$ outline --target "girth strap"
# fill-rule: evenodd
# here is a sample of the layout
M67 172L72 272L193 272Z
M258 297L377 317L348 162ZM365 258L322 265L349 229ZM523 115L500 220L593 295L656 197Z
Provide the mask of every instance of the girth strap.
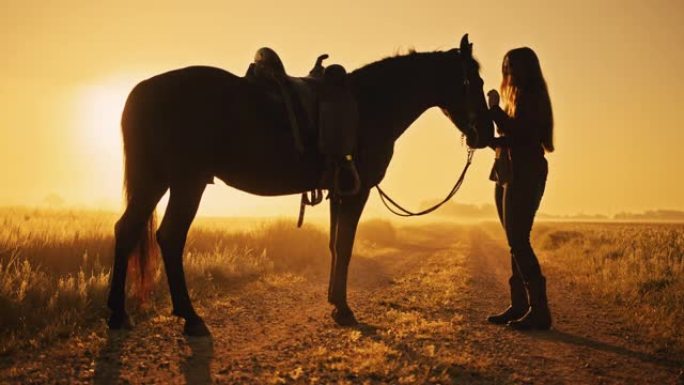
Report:
M322 202L323 198L323 193L321 189L312 189L309 193L305 192L301 195L300 207L299 216L297 224L297 227L301 227L303 223L304 219L305 209L307 205L314 206Z

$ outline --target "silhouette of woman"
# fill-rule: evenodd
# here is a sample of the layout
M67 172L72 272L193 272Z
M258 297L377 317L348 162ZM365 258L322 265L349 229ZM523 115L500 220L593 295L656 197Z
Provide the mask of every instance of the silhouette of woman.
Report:
M487 95L491 116L497 126L499 137L493 139L491 146L496 152L496 158L490 179L496 182L495 197L499 218L505 231L510 249L512 274L509 280L511 295L511 304L504 312L488 317L488 321L495 324L507 324L515 329L550 329L551 318L546 295L546 281L541 271L538 260L530 244L530 235L535 215L544 192L548 170L545 152L553 152L553 115L546 83L542 74L538 58L532 49L525 47L510 50L503 59L501 91L506 109L499 108L499 93L492 89Z

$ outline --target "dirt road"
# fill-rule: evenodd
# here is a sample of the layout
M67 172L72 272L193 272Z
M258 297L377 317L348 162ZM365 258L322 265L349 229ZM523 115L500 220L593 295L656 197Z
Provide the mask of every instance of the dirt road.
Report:
M300 383L305 384L349 383L534 384L684 384L683 357L663 357L651 351L648 344L619 315L621 309L606 309L575 288L569 287L555 271L546 271L555 326L553 331L520 333L483 322L488 313L506 306L507 255L503 243L476 226L459 233L412 231L411 236L394 247L362 247L353 260L350 278L350 302L362 324L353 328L336 327L329 318L330 306L325 303L326 277L285 273L266 276L204 300L197 306L213 333L212 338L183 338L181 321L169 316L169 309L159 309L159 315L141 323L131 332L108 333L102 324L85 336L72 338L42 352L26 352L4 359L0 372L0 383L197 384L219 383L260 384Z

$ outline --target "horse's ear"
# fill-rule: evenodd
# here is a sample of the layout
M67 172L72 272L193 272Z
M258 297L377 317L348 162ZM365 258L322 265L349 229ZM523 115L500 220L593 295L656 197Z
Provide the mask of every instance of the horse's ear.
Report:
M460 44L460 49L461 53L468 57L472 57L472 43L470 43L468 39L468 35L466 32L461 39Z

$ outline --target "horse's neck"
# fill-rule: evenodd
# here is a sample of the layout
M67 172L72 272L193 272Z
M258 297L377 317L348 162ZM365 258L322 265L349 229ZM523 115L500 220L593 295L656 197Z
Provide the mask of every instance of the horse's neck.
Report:
M372 127L368 127L372 141L380 144L391 145L405 132L407 128L427 110L437 104L434 90L430 86L431 82L406 81L405 78L392 83L392 87L373 90L375 94L368 98L363 96L361 109L371 116Z
M403 97L398 101L397 105L393 111L396 116L393 123L393 128L389 135L389 137L394 143L408 128L414 122L427 110L436 105L427 94L421 98L414 98L410 92L409 94Z

